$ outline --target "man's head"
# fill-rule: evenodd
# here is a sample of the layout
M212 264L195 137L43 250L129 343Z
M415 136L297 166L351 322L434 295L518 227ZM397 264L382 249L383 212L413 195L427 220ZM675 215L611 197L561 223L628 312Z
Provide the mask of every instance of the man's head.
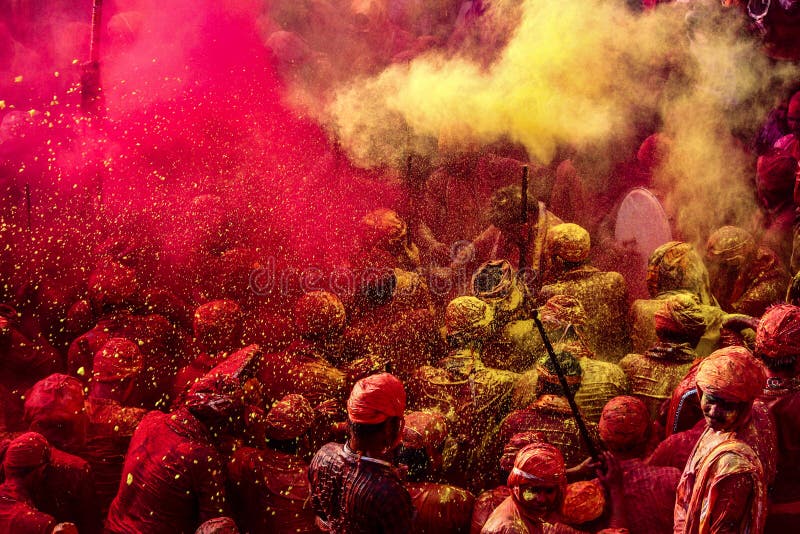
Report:
M666 291L685 290L698 296L703 304L708 302L709 275L703 260L690 244L676 241L672 241L664 244L657 248L651 255L648 262L647 277L647 285L650 296L654 298Z
M310 340L328 340L336 338L344 331L346 320L346 314L344 306L339 297L332 293L325 291L314 291L305 294L299 298L294 307L294 322L297 332L304 338Z
M508 474L512 471L517 455L522 448L532 443L543 442L545 437L540 433L535 431L527 431L519 433L513 435L505 445L500 460L500 467L503 472Z
M356 383L347 402L347 409L352 437L369 442L382 444L386 448L395 448L401 441L406 401L406 395L402 382L394 376L388 373L380 373L363 378Z
M733 226L723 226L711 234L707 242L706 255L709 265L709 271L713 280L728 272L739 273L744 266L749 262L757 247L753 234L741 228Z
M24 408L24 418L29 430L40 433L54 446L67 452L79 454L85 445L88 417L85 410L85 398L83 384L75 378L64 374L54 374L37 382L27 393Z
M35 432L27 432L12 440L5 452L3 463L3 470L7 479L23 479L30 490L30 485L35 483L41 476L42 469L50 462L50 446L44 436Z
M761 318L757 327L754 355L763 362L772 373L779 373L791 376L795 376L797 372L797 361L800 354L800 307L789 304L781 304L769 308Z
M521 307L525 303L526 289L518 280L510 263L506 260L492 260L481 265L472 277L472 289L473 295L493 306L498 316L502 319Z
M95 312L100 313L106 313L130 304L139 287L135 271L114 261L109 261L97 267L89 276L88 287L89 299Z
M442 465L442 453L448 433L447 422L444 416L436 412L424 412L416 411L406 413L404 427L402 433L402 450L397 460L409 467L409 480L421 481L437 474ZM403 462L404 457L407 461Z
M143 370L144 358L137 344L125 338L111 338L94 355L92 370L92 379L94 383L116 386L119 391L119 401L123 402L129 398L133 391L136 379Z
M447 305L445 312L445 322L448 340L452 346L460 347L470 342L488 339L494 325L494 308L486 302L473 296L462 296L454 299Z
M656 335L661 342L687 343L693 347L696 346L706 329L706 320L695 296L687 293L679 293L664 300L661 308L656 311L654 318Z
M507 485L511 488L513 500L523 514L534 519L542 519L559 510L564 497L567 482L566 477L566 471L563 457L559 450L553 446L542 442L537 442L525 446L517 454L512 470L507 479Z
M214 353L233 350L240 342L243 323L243 314L239 305L231 300L214 300L201 305L195 311L193 321L193 328L195 339L203 351Z
M266 437L272 440L283 441L289 441L294 440L306 433L311 427L315 419L315 412L306 398L299 394L289 394L272 406L266 417Z
M497 190L491 195L490 204L489 221L496 227L505 232L513 232L520 228L520 222L522 203L522 188L517 185L512 185ZM529 220L537 215L538 209L538 201L533 195L529 194L527 199L528 201L528 212Z
M625 453L630 452L646 442L650 425L650 416L647 408L641 400L631 396L617 396L607 402L603 409L598 427L601 439L607 448L612 452L620 452Z
M800 135L800 91L793 94L789 101L786 119L787 125L791 133L796 135Z
M555 262L559 262L568 267L584 263L588 258L591 246L591 242L589 234L583 227L573 223L563 223L552 227L547 232L547 245L548 251L551 257Z
M542 356L537 361L535 366L538 376L537 388L539 396L548 394L563 396L564 394L557 372L556 368L549 356ZM576 393L580 387L582 376L582 369L579 362L570 352L562 350L556 353L556 357L565 376L567 383L572 394Z
M703 414L709 427L719 431L734 431L749 417L753 401L759 396L766 384L766 375L761 365L745 347L733 346L717 350L700 363L695 378Z
M184 403L189 412L204 424L212 434L216 435L235 431L242 428L244 424L244 391L240 382L237 378L222 374L207 374L192 385L187 393Z
M369 213L361 219L361 237L363 246L367 248L377 247L391 252L395 252L398 246L402 246L405 242L407 234L407 225L394 210L386 208L379 208Z

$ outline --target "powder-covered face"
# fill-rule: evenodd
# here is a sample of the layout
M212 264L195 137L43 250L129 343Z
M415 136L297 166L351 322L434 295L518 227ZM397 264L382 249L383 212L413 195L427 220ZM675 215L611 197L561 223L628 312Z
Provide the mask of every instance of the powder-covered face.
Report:
M731 401L716 397L704 391L701 396L700 403L702 411L707 423L713 430L720 431L729 431L735 428L747 407L747 403Z
M514 486L512 489L517 501L524 509L527 515L540 518L558 510L560 490L559 485L537 484L535 485L528 485Z

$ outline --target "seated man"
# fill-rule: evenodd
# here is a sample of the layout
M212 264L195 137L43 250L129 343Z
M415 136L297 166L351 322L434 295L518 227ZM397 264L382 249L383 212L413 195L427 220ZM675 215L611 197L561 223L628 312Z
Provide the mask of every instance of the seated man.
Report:
M36 509L32 497L39 487L43 474L43 470L50 458L50 447L45 438L38 433L28 432L17 437L8 445L3 462L3 469L5 480L0 487L0 532L6 533L35 534L49 534L57 524L54 518Z
M400 444L406 397L402 382L388 372L369 376L357 382L347 402L350 435L346 444L329 443L322 447L313 458L308 473L311 490L311 501L321 528L333 532L363 532L406 533L410 531L413 517L413 506L408 492L404 487L390 459L394 449Z

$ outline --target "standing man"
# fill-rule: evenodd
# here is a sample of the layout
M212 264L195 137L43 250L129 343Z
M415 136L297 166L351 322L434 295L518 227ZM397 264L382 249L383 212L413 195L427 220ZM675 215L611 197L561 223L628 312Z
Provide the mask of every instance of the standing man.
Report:
M406 396L402 382L390 373L379 373L360 380L355 384L347 403L350 436L345 444L329 443L322 447L313 458L308 473L311 490L311 502L317 514L317 523L324 531L336 533L405 533L410 531L414 513L410 495L403 485L391 460L395 450L401 442Z
M745 440L743 434L751 417L753 402L761 393L766 381L764 370L744 347L727 347L714 352L700 364L696 377L697 391L707 427L692 452L679 482L674 514L674 532L689 534L727 532L762 532L766 513L766 478L761 459Z

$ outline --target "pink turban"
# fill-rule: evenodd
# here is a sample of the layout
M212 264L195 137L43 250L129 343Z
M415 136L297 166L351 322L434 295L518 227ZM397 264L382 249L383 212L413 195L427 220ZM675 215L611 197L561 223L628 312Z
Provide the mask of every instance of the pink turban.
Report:
M792 356L800 355L800 307L788 304L781 304L769 308L761 318L756 332L755 353L760 357L766 359L782 359Z
M751 402L757 398L766 384L766 375L761 365L746 348L739 346L732 346L717 350L700 363L696 376L696 384L699 389L716 397L735 402Z
M563 496L563 490L566 486L566 471L563 456L557 448L544 442L536 442L525 446L517 454L513 468L507 479L507 485L511 487L525 485L557 485L561 487Z
M379 373L359 380L354 386L347 403L347 409L349 418L352 423L373 424L379 424L391 417L402 417L405 411L406 395L402 382L394 376L388 373Z
M599 424L599 431L602 441L612 449L622 449L638 443L646 439L647 432L650 425L650 419L648 409L642 401L632 396L617 396L608 401L603 409Z

